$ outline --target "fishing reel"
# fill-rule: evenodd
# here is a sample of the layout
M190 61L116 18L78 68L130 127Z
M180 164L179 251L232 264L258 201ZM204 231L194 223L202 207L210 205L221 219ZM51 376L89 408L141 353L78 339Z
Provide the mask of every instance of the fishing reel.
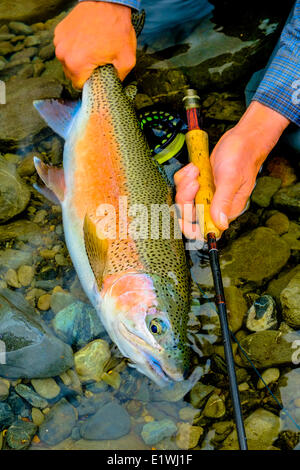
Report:
M153 156L158 163L162 164L174 158L180 161L187 159L187 152L185 142L185 134L188 130L186 124L179 114L162 109L150 107L142 109L137 115L142 129L145 135L151 150Z

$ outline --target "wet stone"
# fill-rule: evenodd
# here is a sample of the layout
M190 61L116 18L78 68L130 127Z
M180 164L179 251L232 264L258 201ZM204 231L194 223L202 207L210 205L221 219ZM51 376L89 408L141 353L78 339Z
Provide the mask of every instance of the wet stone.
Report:
M6 435L7 443L10 448L17 450L23 450L29 447L32 439L37 431L37 427L34 423L21 420L19 420L13 424L9 427Z
M272 197L281 186L281 179L268 176L264 176L257 179L255 187L251 196L252 201L261 207L265 208L269 206L271 201Z
M244 421L248 444L250 450L267 450L273 443L277 437L280 427L280 418L269 411L259 408L249 415ZM225 440L222 446L221 450L238 450L239 448L236 430L234 430Z
M249 335L245 338L241 339L240 344L250 358L256 368L264 368L276 366L283 364L293 364L293 355L296 351L293 348L294 341L299 341L300 335L295 332L287 333L283 333L280 331L266 330L268 331L260 331ZM235 359L236 363L244 367L250 368L251 366L247 360L242 354L236 354Z
M6 364L0 364L0 376L11 378L42 378L55 376L63 372L73 366L73 354L71 348L56 337L52 333L47 326L38 316L33 314L30 307L21 294L22 303L16 293L12 293L7 289L10 299L18 305L18 310L11 307L5 299L1 295L0 322L0 334L2 339L6 345ZM7 291L2 289L4 293Z
M275 382L279 379L280 375L280 370L277 368L268 368L270 369L266 369L261 375L262 375L262 379L259 379L257 386L258 389L262 389L271 383Z
M51 295L49 294L44 294L39 297L37 305L38 309L42 310L43 311L49 310L51 301Z
M273 298L269 295L264 295L255 300L253 304L248 311L246 321L246 326L249 330L254 332L268 330L276 329L278 325L277 315L276 308L276 304Z
M52 311L56 314L62 310L69 306L77 300L70 294L66 292L62 292L56 291L58 292L54 292L51 296L51 307ZM69 318L70 316L70 309L65 312L66 317ZM59 319L62 317L58 317L57 324L59 324ZM68 322L68 320L65 321Z
M31 194L29 189L17 174L15 165L8 162L2 157L0 159L0 183L1 187L0 202L0 219L1 223L5 222L21 212L25 209L29 202Z
M86 419L80 426L80 433L82 438L90 440L117 439L129 433L131 426L130 417L126 410L121 405L116 402L108 403L103 406L93 415Z
M39 426L44 422L45 416L38 408L32 408L32 419L33 423L37 426Z
M74 407L64 398L63 398L53 406L50 411L46 416L45 420L41 425L39 429L39 436L41 440L45 443L49 445L55 445L59 443L65 439L70 436L73 428L76 424L76 413Z
M214 386L202 384L201 382L198 382L192 389L190 393L190 402L194 408L201 408L204 403L207 399L213 392L216 388Z
M299 265L294 268L287 271L283 272L279 275L277 279L274 279L269 282L267 289L267 293L274 297L277 302L280 303L280 295L283 290L287 286L290 281L296 274L300 272L300 265Z
M24 43L25 47L27 47L38 46L41 42L40 38L37 36L32 35L34 36L29 36L25 39Z
M289 186L285 188L280 189L275 195L273 199L274 206L279 209L284 210L293 214L300 214L300 183Z
M9 394L10 382L5 379L1 379L0 377L0 402L5 401Z
M16 392L12 391L11 390L9 397L7 398L7 402L11 408L15 416L20 416L25 418L29 418L31 413L31 405L26 401L19 396Z
M32 378L31 383L37 393L42 397L48 399L52 399L56 397L60 392L60 388L59 386L53 378L48 378L46 379L33 379Z
M7 56L5 55L11 54L14 50L14 49L10 42L5 41L1 41L0 44L0 55Z
M104 333L104 329L97 313L91 306L79 301L77 301L70 304L58 312L52 322L53 327L56 332L66 343L80 347L85 345L97 337ZM55 304L51 298L51 305Z
M8 269L5 275L5 280L7 284L8 285L12 287L17 288L21 287L20 283L19 283L17 274L15 270L11 268L9 269Z
M10 408L9 404L2 402L0 402L0 432L12 424L15 418L14 414L11 407Z
M75 353L74 358L76 372L77 372L79 377L82 382L93 380L100 381L105 365L109 360L111 355L108 343L106 341L97 339L89 343L84 347Z
M18 34L31 35L33 32L32 28L24 23L22 22L15 21L11 21L8 25L9 28L13 33Z
M284 233L288 232L289 228L289 221L288 217L284 214L280 212L277 212L268 219L265 224L267 227L272 229L281 236Z
M168 419L164 419L159 421L153 421L145 424L142 430L141 435L144 441L148 445L154 445L162 440L175 434L177 430L177 426L172 420Z
M178 432L176 436L176 443L179 448L182 449L186 450L191 449L197 446L199 440L204 431L202 427L198 426L191 426L190 424L186 423L179 423L178 428Z
M247 305L242 293L236 286L229 286L224 288L225 297L226 301L228 318L229 326L233 333L237 331L242 327L243 321L247 311Z
M18 279L21 285L26 287L30 285L33 279L34 275L34 268L31 266L26 265L22 265L18 270L17 275L18 273Z
M48 402L42 397L37 393L33 391L30 387L24 384L19 384L15 387L15 391L23 398L27 401L33 406L37 408L44 408L48 406Z
M77 410L79 418L89 416L94 414L102 407L108 403L111 402L112 398L110 394L110 393L103 391L92 395L93 396L86 397L82 397L80 404L77 408Z
M289 282L286 287L282 291L280 295L280 299L282 307L282 315L286 323L290 326L296 329L300 327L300 272L298 272Z
M264 227L260 227L232 242L230 246L223 251L220 262L224 280L228 277L236 285L242 285L246 282L251 282L257 285L261 285L266 280L272 278L275 274L279 272L286 263L290 255L290 250L287 244L271 229Z
M54 57L55 53L55 48L53 44L49 44L49 45L42 47L39 52L39 57L43 60L45 61L50 59Z
M215 393L209 397L203 410L203 415L209 418L220 418L225 415L226 410L224 401L220 396Z

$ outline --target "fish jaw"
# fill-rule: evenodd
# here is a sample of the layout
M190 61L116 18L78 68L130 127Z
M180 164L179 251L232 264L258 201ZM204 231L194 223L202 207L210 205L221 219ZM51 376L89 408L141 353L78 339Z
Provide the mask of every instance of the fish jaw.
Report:
M102 292L101 311L101 320L113 342L117 345L122 354L131 360L130 365L154 381L160 388L184 379L184 373L182 362L178 356L174 359L169 350L175 349L177 344L173 342L172 330L166 313L157 311L156 302L156 297L150 276L144 274L128 273L114 279L111 286ZM164 340L161 345L149 330L149 317L161 317L167 326ZM130 290L127 289L130 284Z

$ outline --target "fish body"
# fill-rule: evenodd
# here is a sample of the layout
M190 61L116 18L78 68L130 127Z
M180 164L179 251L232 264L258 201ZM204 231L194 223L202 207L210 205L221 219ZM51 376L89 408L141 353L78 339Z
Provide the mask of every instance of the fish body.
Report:
M37 171L46 185L46 195L58 198L62 206L63 222L66 243L73 263L84 290L97 311L108 333L125 357L129 357L136 368L162 386L174 381L182 381L189 364L189 348L187 343L186 330L190 305L190 283L183 242L178 235L179 228L176 216L170 212L170 237L164 237L160 219L148 221L153 205L172 206L172 190L160 167L151 157L151 152L136 116L132 101L126 94L113 66L107 65L95 70L84 86L81 106L70 104L65 105L51 101L36 102L35 106L51 127L65 137L63 164L64 170L52 169L35 158ZM140 236L134 236L127 227L135 221L131 208L141 208L146 215L140 231ZM113 236L105 234L103 222L108 209L113 209L113 219L109 225L115 229Z

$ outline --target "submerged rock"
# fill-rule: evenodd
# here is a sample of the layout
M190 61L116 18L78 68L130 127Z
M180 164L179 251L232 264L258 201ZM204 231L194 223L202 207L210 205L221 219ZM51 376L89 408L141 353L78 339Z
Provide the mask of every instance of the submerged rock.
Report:
M81 437L88 440L117 439L129 433L131 425L130 421L130 417L126 410L121 405L116 402L112 402L104 405L93 415L81 424L80 429Z
M295 171L291 165L290 161L284 157L278 155L270 157L271 158L267 160L265 165L270 175L276 178L280 178L282 182L281 188L294 184L296 182L297 178Z
M37 393L42 397L48 399L52 399L56 397L60 392L60 388L59 386L53 378L47 378L45 379L32 379L31 381L32 385Z
M32 253L29 251L24 251L12 249L7 249L5 250L0 250L0 266L3 267L16 270L17 269L21 266L24 265L31 265L33 260L32 257Z
M277 368L268 368L270 369L266 369L262 374L261 373L262 379L261 378L258 380L257 387L259 389L263 389L265 386L270 384L271 383L275 382L279 379L280 375L280 370Z
M245 426L245 432L246 432L249 450L268 450L278 436L280 428L280 418L269 411L259 408L247 417L244 422ZM224 441L221 450L238 450L239 448L236 429L229 434L229 435Z
M241 340L240 344L256 367L259 368L265 368L285 364L293 364L293 359L295 352L294 346L296 341L300 341L300 335L295 332L287 333L283 333L280 331L267 330L269 331L260 331L249 335ZM242 353L235 355L235 359L238 364L239 365L250 368L251 364L247 360Z
M280 189L275 195L273 199L274 206L279 209L284 210L293 214L300 214L300 181L299 183Z
M298 273L300 273L300 265L299 265L289 271L283 272L279 275L277 279L274 279L269 282L267 289L267 293L274 297L276 301L279 305L280 303L280 295L283 290L288 284L293 277Z
M199 382L195 384L190 393L190 402L194 408L201 408L210 395L214 392L215 388L215 387L211 385L207 385L200 382Z
M249 330L254 332L261 331L276 329L278 325L278 322L276 314L276 303L270 295L264 295L255 300L253 304L248 311L246 321L246 326Z
M290 223L288 217L284 214L280 212L277 212L268 218L265 225L269 228L273 229L274 231L280 235L284 234L284 233L288 232Z
M19 310L13 306L1 296L0 321L0 335L1 339L5 345L5 363L0 363L0 376L11 378L40 378L51 377L59 374L73 366L73 356L71 348L53 335L47 326L37 315L33 314L30 305L25 302L22 306L19 302Z
M144 425L142 430L141 435L144 441L148 445L154 445L162 440L175 434L177 430L177 426L172 420L168 419L164 419L162 420L149 422Z
M290 250L286 243L271 229L264 227L260 227L232 242L230 246L223 251L220 262L224 283L226 283L226 278L230 279L231 283L238 285L244 284L246 282L252 282L259 285L279 272L286 263L290 255Z
M187 450L196 447L200 438L204 431L202 427L198 426L193 426L187 423L179 423L178 428L178 432L176 436L176 442L177 446L181 449Z
M41 21L47 19L57 13L62 7L65 8L73 2L62 0L50 0L45 3L44 0L24 0L21 2L12 2L9 0L2 0L0 7L0 25L7 23L8 21L21 22L25 22L31 24L36 21ZM25 23L23 27L24 28L26 27Z
M20 383L22 384L18 384L15 388L15 391L23 398L30 403L34 407L43 409L43 408L47 407L48 403L47 400L46 400L28 386L24 384Z
M6 403L0 402L0 432L12 424L15 418L14 415L12 408Z
M76 372L77 372L80 379L83 382L91 380L100 381L105 365L108 361L110 359L111 355L108 343L106 341L98 339L93 341L89 343L84 347L75 353L74 358Z
M256 185L251 196L252 201L261 207L265 208L269 206L272 198L276 191L280 188L281 184L281 180L279 178L275 178L270 176L265 176L257 178Z
M53 406L50 411L46 416L45 420L41 425L39 429L39 436L42 441L47 444L52 446L59 443L68 437L71 433L76 424L76 413L74 407L64 398L63 398Z
M294 222L290 221L289 225L289 229L287 233L283 234L281 238L285 241L292 251L292 255L294 251L295 252L300 251L300 225Z
M282 291L280 295L280 299L282 307L282 315L287 324L296 329L300 327L300 271L295 276L294 275L287 285Z
M28 448L37 430L37 426L33 423L28 421L18 420L8 428L6 436L7 443L11 449L18 450L23 450Z
M203 415L209 418L220 418L225 415L226 410L224 401L218 394L214 393L208 398L208 400L203 411Z
M224 288L225 297L226 301L228 318L229 326L233 333L237 331L242 327L243 321L247 311L247 305L242 293L240 289L235 286L229 286Z
M81 347L93 340L105 331L97 313L94 308L80 301L77 301L72 303L58 312L52 322L55 331L66 343L80 347Z
M5 222L24 210L28 204L30 199L30 190L16 173L16 167L12 164L8 163L3 157L0 157L0 184L1 188L0 199L0 222Z
M37 78L20 79L16 79L8 81L6 87L6 104L0 106L0 119L2 124L0 131L0 150L6 151L16 149L23 144L29 145L45 136L50 134L51 131L45 122L39 115L32 104L34 100L49 98L60 98L63 88L61 84L51 78L43 77L35 77Z

